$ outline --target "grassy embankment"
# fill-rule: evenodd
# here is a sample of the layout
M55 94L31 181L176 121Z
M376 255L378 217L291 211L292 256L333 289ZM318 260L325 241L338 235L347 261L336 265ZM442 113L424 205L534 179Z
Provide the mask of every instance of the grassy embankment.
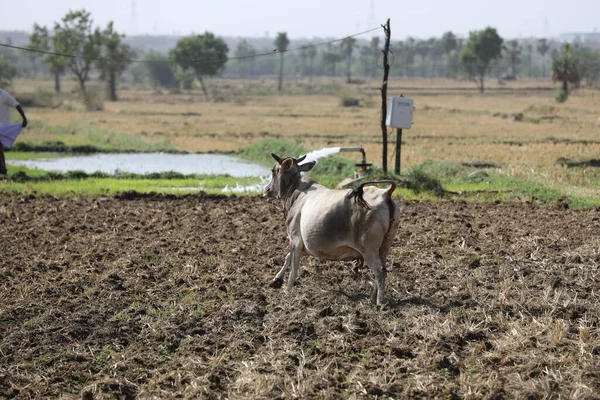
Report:
M402 175L414 190L402 189L398 195L423 198L443 193L468 198L565 200L578 207L600 204L600 178L596 164L600 153L597 121L600 98L595 91L581 91L572 95L566 104L558 104L553 99L553 85L544 81L526 81L501 85L490 81L486 95L478 95L469 82L420 80L410 81L398 80L390 83L389 95L403 94L415 100L416 109L413 128L404 131L402 151ZM102 111L86 112L75 101L62 99L58 107L28 107L27 111L32 123L19 139L22 150L48 150L103 151L238 152L246 158L269 166L271 151L294 155L325 147L362 145L367 153L367 161L375 164L375 174L381 174L381 134L379 126L379 82L375 81L349 87L325 81L315 84L310 95L300 83L289 83L288 94L274 94L270 80L261 85L251 82L222 82L214 83L221 94L219 101L206 102L198 91L181 94L157 94L148 90L121 90L121 102L105 103ZM72 179L9 167L10 180L0 183L0 189L43 192L60 195L69 193L110 194L123 190L182 192L178 188L203 186L208 190L231 186L258 183L258 179L219 177L163 175L170 181L128 176L115 177L71 175ZM331 186L350 175L361 155L345 152L341 157L327 158L312 174L320 181ZM345 97L360 99L361 107L343 107L340 100ZM42 90L35 83L15 82L24 92ZM392 167L394 132L389 130L388 166ZM21 154L6 153L9 160Z

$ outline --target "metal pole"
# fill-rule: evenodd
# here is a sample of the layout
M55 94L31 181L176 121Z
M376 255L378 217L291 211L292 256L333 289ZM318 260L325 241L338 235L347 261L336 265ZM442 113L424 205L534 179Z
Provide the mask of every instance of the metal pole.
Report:
M396 140L395 161L395 174L400 175L401 153L402 132L402 128L398 128L397 131Z

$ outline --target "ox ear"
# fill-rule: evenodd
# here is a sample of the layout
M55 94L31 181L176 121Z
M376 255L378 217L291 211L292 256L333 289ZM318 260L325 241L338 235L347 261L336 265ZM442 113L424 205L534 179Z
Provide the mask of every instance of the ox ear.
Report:
M307 172L311 170L316 164L316 161L312 161L299 166L299 170L302 172Z
M272 157L280 164L282 163L282 158L275 154L276 153L271 153Z
M289 170L293 165L294 164L294 160L291 158L286 158L281 164L281 168L284 172Z

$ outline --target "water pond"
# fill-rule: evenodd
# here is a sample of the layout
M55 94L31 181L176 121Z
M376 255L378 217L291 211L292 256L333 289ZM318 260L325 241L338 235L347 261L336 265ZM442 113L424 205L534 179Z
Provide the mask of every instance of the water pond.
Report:
M100 154L55 158L23 160L7 160L7 164L17 166L24 166L28 168L50 171L64 172L78 170L88 173L98 172L110 173L125 172L142 174L172 171L184 174L197 174L216 175L227 174L234 177L257 177L270 175L270 171L265 167L245 161L235 157L221 154L180 154L158 153L118 153L114 154Z

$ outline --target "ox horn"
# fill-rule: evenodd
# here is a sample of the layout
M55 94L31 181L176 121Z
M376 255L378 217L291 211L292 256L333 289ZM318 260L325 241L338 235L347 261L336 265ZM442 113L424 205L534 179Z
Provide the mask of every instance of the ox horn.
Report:
M303 161L306 157L306 154L302 156L297 159L296 160L297 163L299 163Z
M272 157L280 164L282 163L282 158L275 154L276 153L271 153Z

